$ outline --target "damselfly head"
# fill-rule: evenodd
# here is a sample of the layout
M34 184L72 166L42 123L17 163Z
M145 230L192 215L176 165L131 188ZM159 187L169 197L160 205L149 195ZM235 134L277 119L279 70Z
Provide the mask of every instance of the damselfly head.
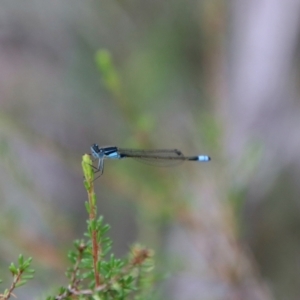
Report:
M99 158L99 156L101 156L102 149L100 148L99 148L98 144L93 144L91 147L91 153L94 158Z

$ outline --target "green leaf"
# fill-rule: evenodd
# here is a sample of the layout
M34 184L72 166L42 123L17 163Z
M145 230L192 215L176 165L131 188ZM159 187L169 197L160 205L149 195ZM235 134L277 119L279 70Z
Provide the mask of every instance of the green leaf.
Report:
M26 269L25 273L28 274L34 274L35 272L35 270L33 269Z
M27 282L27 280L21 280L16 283L16 287L19 287L25 285Z
M34 276L29 274L27 275L22 275L22 279L24 280L25 278L27 280L35 278L34 277Z
M24 262L24 258L22 254L20 254L18 258L19 267L20 266L22 266Z
M10 264L9 269L13 275L17 275L19 271L18 272L18 268L13 264L15 263L11 263L11 266Z
M96 196L94 193L92 196L91 203L94 207L96 204Z
M90 220L89 224L90 226L90 230L92 231L96 230L97 226L97 224L96 220Z
M28 259L23 262L22 266L20 265L23 270L24 270L29 267L32 261L32 257L29 257Z
M86 190L89 190L90 188L90 183L85 180L84 181L84 185Z
M88 201L85 201L85 206L88 213L90 213L90 206Z
M95 294L92 296L94 300L102 300L103 298L98 295L99 294Z
M94 176L94 172L92 168L92 162L90 156L88 154L84 154L82 158L82 167L84 175L86 181L85 182L85 186L87 190L90 188L89 182L93 181Z
M82 275L83 280L84 279L89 279L87 278L94 279L94 271L93 270L88 272L87 272L83 274Z
M104 235L110 228L111 227L107 224L105 224L101 229L101 234Z

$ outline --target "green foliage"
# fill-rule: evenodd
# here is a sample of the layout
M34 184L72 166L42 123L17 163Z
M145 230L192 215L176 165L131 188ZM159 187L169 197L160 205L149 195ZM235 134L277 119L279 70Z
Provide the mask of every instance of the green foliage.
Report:
M30 268L30 265L32 261L31 257L25 260L24 259L23 255L20 254L18 260L18 266L17 266L13 263L10 264L9 269L13 277L13 281L10 287L10 288L5 290L4 293L0 294L0 299L8 299L13 295L13 291L17 288L27 283L28 280L33 278L34 270Z
M46 300L70 300L76 299L99 300L148 299L149 291L153 284L153 278L151 272L153 268L152 251L139 245L134 245L129 253L125 258L119 259L111 252L112 240L106 235L110 227L103 222L103 216L97 217L97 200L93 188L94 176L94 172L92 168L92 161L88 155L83 156L82 164L85 180L84 185L88 194L88 200L85 204L89 217L87 221L87 231L84 235L85 239L75 241L73 250L69 251L68 258L71 264L66 273L66 275L69 281L68 285L60 288L55 296L49 296ZM25 284L28 280L33 278L34 270L30 268L32 258L25 259L21 254L18 259L18 265L11 263L9 269L13 277L13 282L10 288L5 290L0 296L0 299L8 299L12 296L15 289Z
M115 257L111 250L112 242L110 238L106 236L110 225L104 224L102 215L97 218L96 213L96 208L97 200L93 190L94 172L92 168L92 161L88 155L84 155L82 164L85 180L85 185L88 195L88 200L85 204L89 217L87 224L87 231L84 235L87 240L77 240L73 243L75 249L69 252L68 257L72 265L65 273L69 281L68 287L60 287L57 295L48 297L47 300L76 299L106 300L131 299L145 299L153 283L150 271L153 270L152 251L138 245L134 245L127 257L120 259Z

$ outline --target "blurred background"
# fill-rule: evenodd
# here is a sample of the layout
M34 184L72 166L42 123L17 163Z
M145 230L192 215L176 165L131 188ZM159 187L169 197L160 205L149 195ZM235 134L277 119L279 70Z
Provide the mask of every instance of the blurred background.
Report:
M0 263L1 292L11 284L8 268L11 261L16 261L19 253L32 257L36 275L34 280L15 292L19 299L44 299L57 291L57 287L67 283L64 273L68 266L67 253L74 239L81 238L85 230L87 215L84 205L86 199L81 168L81 156L89 151L91 143L136 148L179 148L185 155L208 154L213 160L206 164L187 163L176 167L156 168L133 161L106 161L104 175L95 182L100 213L113 228L108 232L114 241L113 250L117 256L125 256L131 244L137 241L156 251L156 272L161 275L151 299L194 300L300 299L300 201L299 196L300 154L299 52L300 0L226 1L217 0L179 1L103 0L85 1L2 0L0 6Z

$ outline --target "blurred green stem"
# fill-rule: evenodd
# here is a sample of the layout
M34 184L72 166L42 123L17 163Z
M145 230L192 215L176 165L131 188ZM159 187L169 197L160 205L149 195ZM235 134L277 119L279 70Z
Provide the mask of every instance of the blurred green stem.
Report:
M97 240L97 230L95 225L96 223L97 210L96 201L96 194L95 196L93 181L94 183L94 171L92 167L92 163L91 159L89 155L85 154L82 161L82 166L84 174L85 179L84 183L88 194L88 202L87 209L89 214L89 218L90 224L93 224L91 229L91 233L93 253L93 264L95 276L95 282L96 288L100 286L102 282L98 268L98 260L101 255L102 250Z

